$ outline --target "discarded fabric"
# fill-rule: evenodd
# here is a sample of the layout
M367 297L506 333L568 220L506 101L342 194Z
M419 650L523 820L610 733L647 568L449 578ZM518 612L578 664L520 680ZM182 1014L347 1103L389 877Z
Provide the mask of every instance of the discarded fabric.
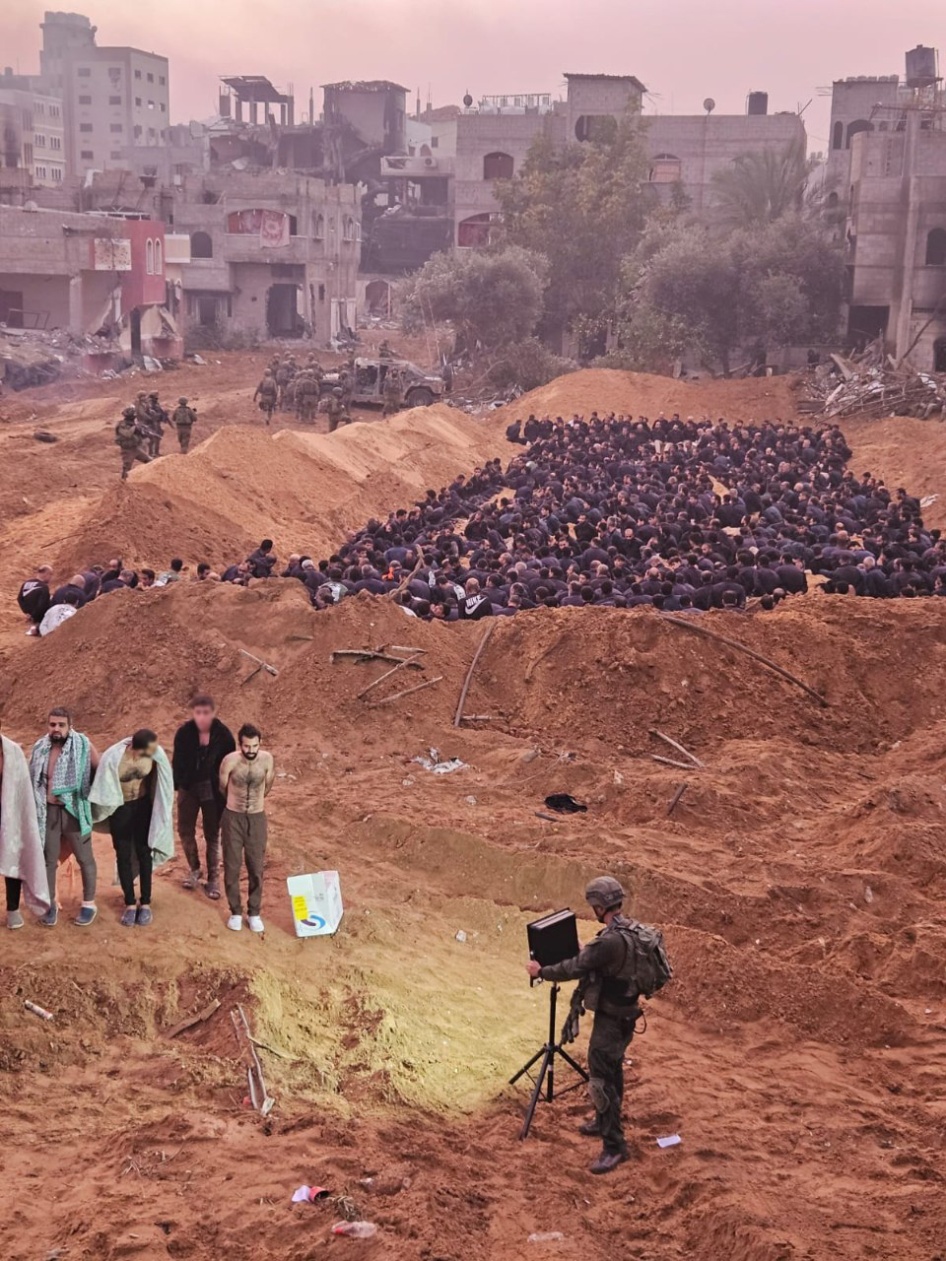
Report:
M467 764L458 758L446 760L441 760L439 751L434 748L430 748L428 757L418 756L411 760L434 774L448 774L466 768Z

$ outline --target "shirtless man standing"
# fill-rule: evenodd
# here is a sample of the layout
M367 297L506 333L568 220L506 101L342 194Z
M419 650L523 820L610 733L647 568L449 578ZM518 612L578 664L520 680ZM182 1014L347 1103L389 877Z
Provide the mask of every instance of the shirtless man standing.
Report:
M153 860L149 839L156 781L154 760L158 745L157 735L149 729L141 729L135 732L120 761L118 771L123 804L108 818L125 905L120 924L129 927L150 925L152 921L151 909ZM139 898L136 906L134 864L135 856L138 862Z
M263 933L264 925L260 916L264 862L267 837L267 818L265 812L265 799L273 786L275 771L273 755L261 750L261 732L254 726L245 723L238 732L238 749L224 758L220 768L220 787L227 800L222 819L224 883L230 911L227 928L240 932L243 923L240 884L241 869L245 860L248 878L247 921L251 932Z

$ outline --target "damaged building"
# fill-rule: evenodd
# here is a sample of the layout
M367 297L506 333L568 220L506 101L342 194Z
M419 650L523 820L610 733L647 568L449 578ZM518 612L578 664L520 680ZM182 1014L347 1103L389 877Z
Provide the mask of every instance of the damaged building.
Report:
M881 335L897 360L908 355L918 368L946 372L946 99L939 76L937 50L920 47L907 54L907 78L893 103L878 102L867 111L866 125L852 134L849 158L847 241L850 285L848 331L854 345Z
M782 153L790 146L807 144L803 120L796 112L769 113L767 93L749 93L745 115L716 115L714 102L707 98L704 115L641 115L646 88L637 77L568 73L565 100L555 100L550 93L521 93L482 97L477 105L468 94L465 111L456 119L455 244L461 248L488 245L498 222L499 207L494 190L495 181L518 175L534 140L542 134L558 145L592 140L629 114L640 117L651 162L648 175L656 196L666 201L673 191L686 201L695 213L711 217L713 176L745 152L771 150Z
M355 187L284 171L242 171L230 169L183 181L175 190L168 214L173 224L170 247L174 260L169 275L171 305L185 329L214 330L222 341L234 334L258 339L308 337L324 343L356 325L357 276L359 259L360 207Z
M101 352L126 357L149 355L158 359L179 356L182 349L176 323L166 307L165 255L165 225L157 220L0 206L0 322L14 329L62 330L102 339Z

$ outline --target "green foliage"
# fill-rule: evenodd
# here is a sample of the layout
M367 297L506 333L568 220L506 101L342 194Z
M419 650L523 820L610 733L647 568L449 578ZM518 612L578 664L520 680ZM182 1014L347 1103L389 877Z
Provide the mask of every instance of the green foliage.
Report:
M735 348L762 348L830 339L837 327L845 273L843 253L821 226L789 213L773 224L735 231L722 239L708 230L683 222L654 222L635 252L625 261L623 275L627 295L621 337L624 350L640 367L661 367L687 349L694 349L708 362L718 363L727 374Z
M736 157L730 167L714 173L713 178L715 205L722 221L731 227L754 227L773 222L790 213L801 211L804 205L806 185L810 169L803 140L791 142L780 154L770 149L744 153Z
M549 261L549 277L542 328L547 334L573 328L581 316L605 328L615 312L622 258L636 247L644 227L652 191L647 187L649 163L637 116L629 116L585 142L558 147L545 134L537 138L519 174L513 180L496 182L496 194L501 206L506 240L541 254Z
M525 391L537 388L568 372L576 370L577 365L574 361L556 355L537 339L532 337L507 346L490 366L487 375L490 384L499 390L504 390L512 386L518 386Z
M501 248L436 255L402 285L401 292L404 326L410 331L436 321L452 321L462 344L470 349L477 344L488 349L519 341L532 333L542 314L544 289L547 283L548 264L542 256L516 246L506 246Z

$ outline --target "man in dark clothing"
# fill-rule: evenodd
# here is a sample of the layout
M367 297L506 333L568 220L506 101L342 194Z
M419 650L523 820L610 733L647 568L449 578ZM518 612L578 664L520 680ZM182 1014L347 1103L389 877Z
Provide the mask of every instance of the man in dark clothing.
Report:
M17 597L17 602L20 609L29 620L31 624L27 634L31 636L39 635L39 626L50 606L51 600L49 585L54 572L50 566L42 565L36 569L35 577L27 580L22 584Z
M469 578L465 587L465 596L459 603L459 615L462 620L477 620L493 614L492 604L488 597L481 592L479 581L475 578Z
M204 890L213 901L220 899L220 823L225 802L220 789L219 772L222 760L236 748L232 732L217 718L214 701L205 693L194 697L191 703L192 718L178 729L175 736L172 763L178 808L178 832L189 868L183 888L194 889L200 885L202 874L196 835L197 819L201 816L206 852L207 880Z
M600 933L573 958L552 966L540 966L534 959L526 966L530 976L556 983L572 980L581 981L582 1003L595 1014L588 1052L589 1092L596 1114L594 1120L580 1127L580 1133L603 1139L603 1150L590 1168L592 1173L605 1175L629 1157L621 1120L624 1084L623 1067L625 1054L641 1013L638 988L627 974L636 957L626 935L628 921L620 914L625 894L620 883L612 877L602 876L592 881L586 891L586 898L603 927Z
M78 597L76 607L81 609L88 601L85 591L85 583L82 574L76 574L71 577L69 582L58 588L53 595L50 601L50 607L65 603L67 594L74 594Z
M273 541L269 539L264 539L259 546L247 559L252 577L259 578L266 578L270 577L277 561Z

